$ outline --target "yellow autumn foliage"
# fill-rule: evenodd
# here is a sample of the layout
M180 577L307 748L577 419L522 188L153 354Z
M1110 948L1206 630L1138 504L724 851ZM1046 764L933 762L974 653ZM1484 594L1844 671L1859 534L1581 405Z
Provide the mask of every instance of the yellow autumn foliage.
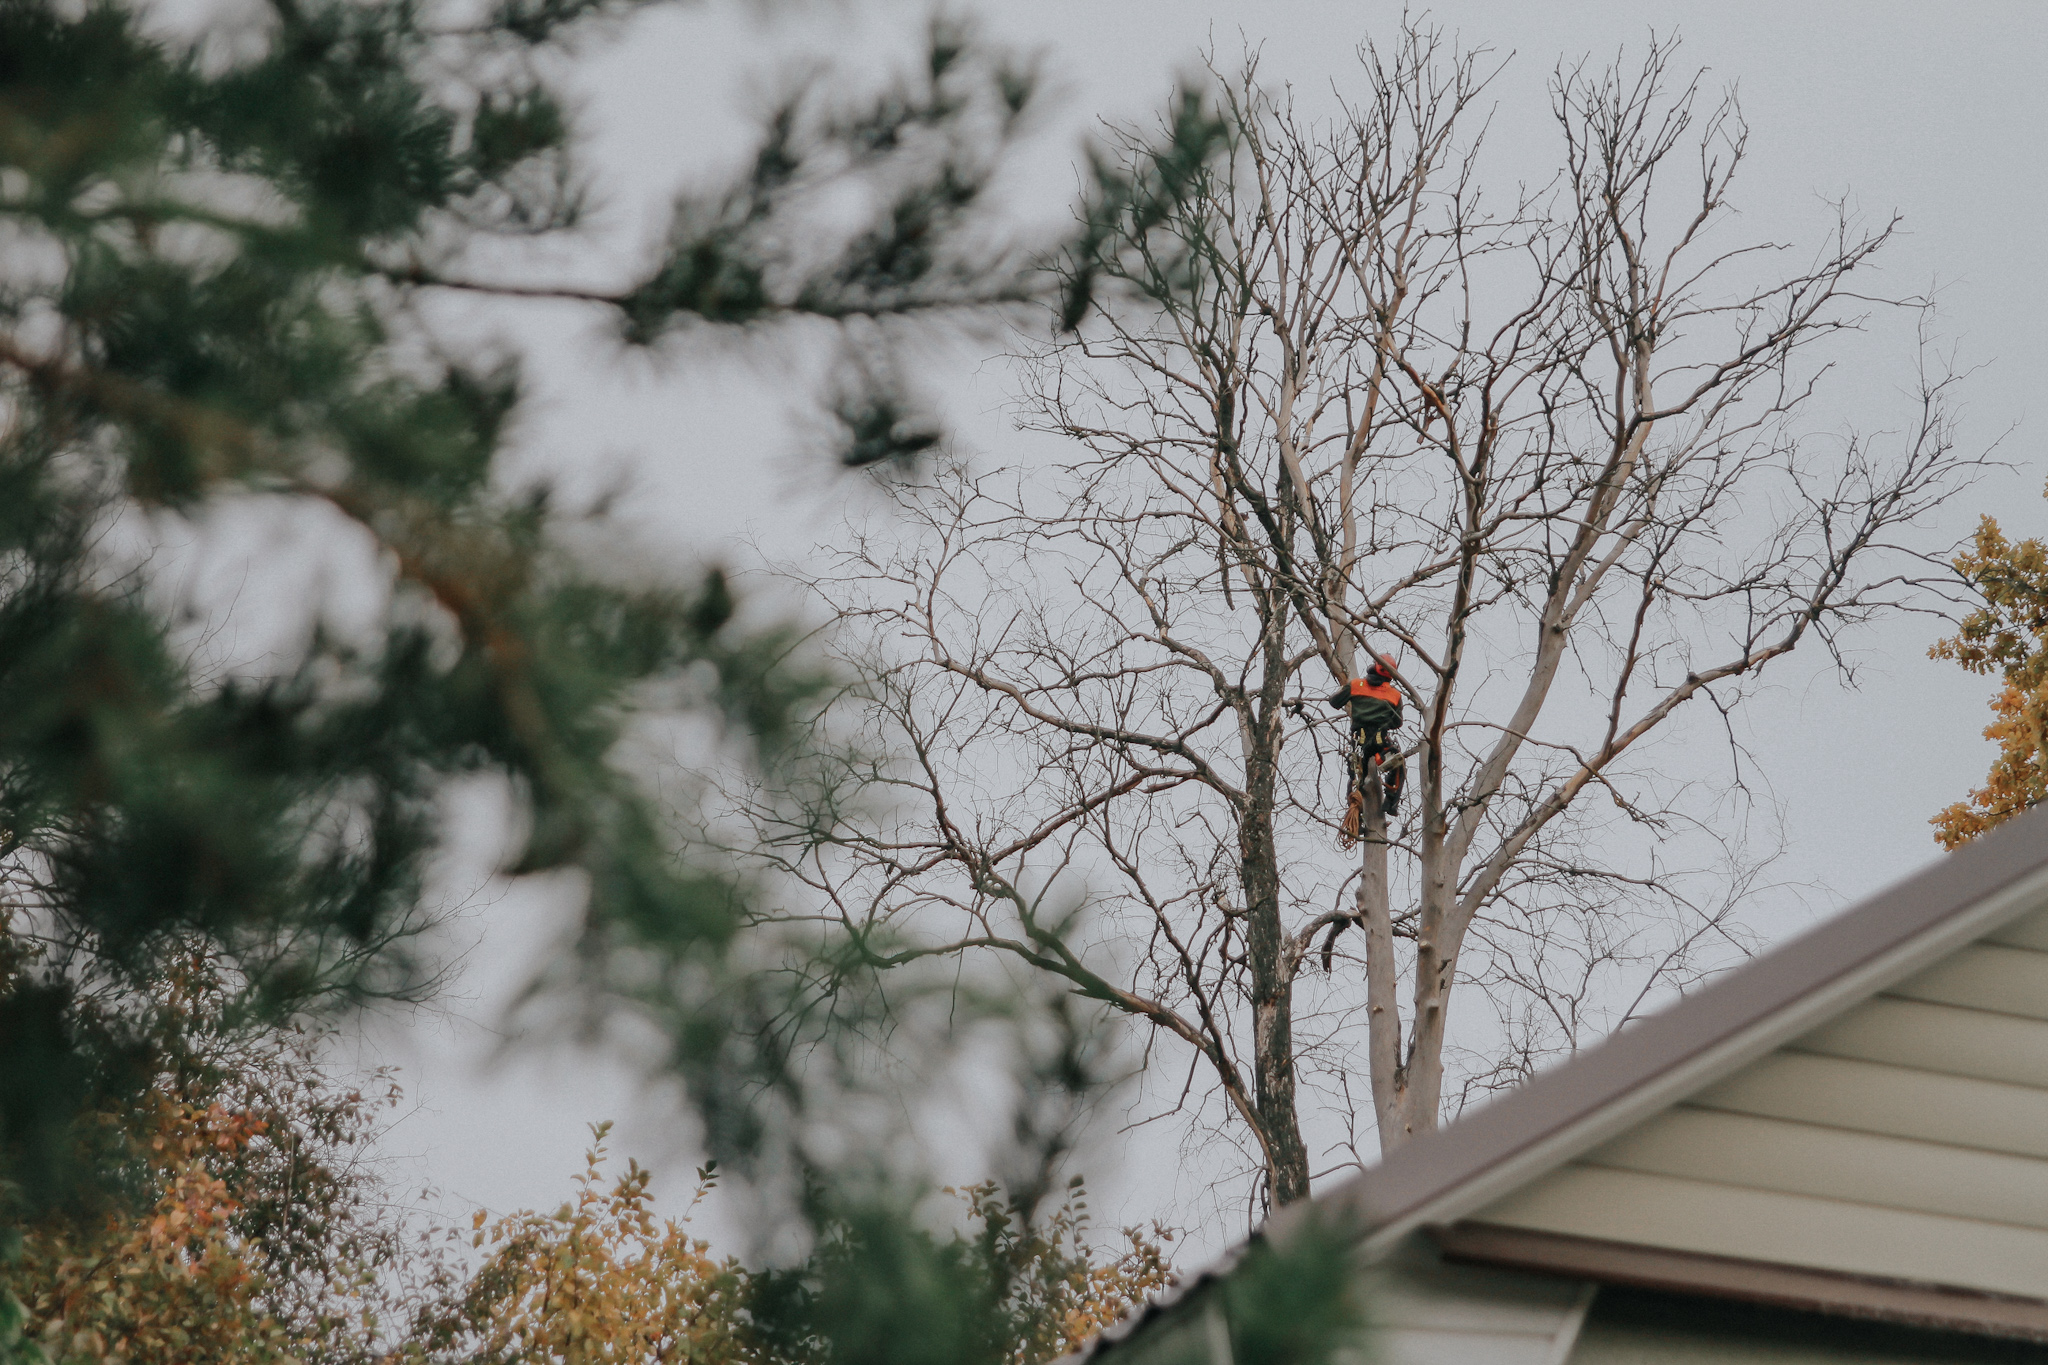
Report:
M2048 547L2038 538L2010 542L1993 517L1982 518L1971 549L1953 562L1982 598L1982 604L1965 617L1956 635L1937 642L1929 656L1954 661L1975 675L2000 675L2003 685L1990 703L1995 717L1983 733L1999 747L1985 784L1932 817L1940 844L1951 851L2048 797Z
M445 1258L414 1242L366 1158L396 1087L336 1081L321 1065L318 1036L291 1029L242 1031L223 1024L232 994L206 953L168 960L160 976L103 999L79 993L76 1018L136 1067L131 1082L96 1095L61 1132L79 1161L93 1162L108 1177L84 1192L48 1198L0 1180L0 1202L13 1216L0 1225L0 1359L68 1365L369 1365L434 1313L456 1280ZM12 951L0 952L0 997L48 982L35 953L8 937Z
M463 1296L460 1319L475 1340L473 1359L483 1365L557 1365L746 1360L744 1318L739 1310L746 1279L737 1262L713 1258L706 1243L687 1233L688 1211L675 1220L655 1218L647 1171L632 1160L616 1181L604 1178L606 1124L597 1125L575 1197L552 1214L522 1212L490 1222L481 1210L475 1217L471 1244L490 1253ZM689 1208L693 1210L714 1183L707 1169Z
M14 1278L33 1328L32 1339L56 1362L116 1361L140 1365L190 1365L219 1361L294 1360L292 1335L258 1305L259 1276L230 1225L241 1204L210 1163L236 1154L267 1126L251 1115L161 1099L152 1134L142 1145L147 1171L159 1193L138 1219L126 1206L49 1219L27 1231Z
M0 1362L45 1365L846 1365L895 1360L906 1333L925 1335L926 1357L954 1365L1038 1365L1065 1354L1171 1280L1165 1228L1127 1229L1114 1255L1094 1245L1079 1180L1058 1201L1021 1207L992 1183L947 1192L964 1203L964 1227L934 1234L912 1208L854 1209L822 1220L811 1256L798 1266L762 1271L716 1255L687 1225L717 1179L709 1166L678 1216L658 1215L648 1171L632 1160L612 1176L600 1124L570 1199L552 1213L478 1214L464 1230L429 1224L379 1179L373 1155L380 1114L399 1100L395 1085L339 1082L320 1066L319 1037L288 1030L245 1033L220 1025L229 994L203 957L193 957L151 984L147 1012L87 1014L147 1060L140 1101L108 1099L81 1112L70 1138L119 1175L93 1203L49 1202L0 1233ZM0 959L0 992L32 980L33 955Z
M1174 1280L1167 1247L1177 1234L1157 1221L1149 1229L1123 1228L1121 1251L1104 1262L1090 1243L1084 1191L1078 1178L1069 1186L1066 1200L1048 1214L1029 1223L1017 1223L998 1185L991 1181L961 1190L948 1190L966 1200L970 1225L995 1243L1011 1288L1009 1299L1023 1309L1005 1365L1036 1365L1067 1355Z
M686 1229L692 1215L716 1184L715 1168L699 1169L696 1189L680 1218L656 1217L648 1172L632 1160L617 1179L606 1179L608 1123L596 1125L574 1197L551 1214L525 1211L493 1220L480 1211L466 1240L487 1257L466 1288L458 1312L406 1347L408 1358L438 1360L455 1356L484 1365L648 1365L686 1361L698 1365L813 1365L831 1355L814 1333L763 1331L761 1288L778 1277L749 1270L733 1258L720 1259ZM992 1183L947 1192L963 1200L973 1238L955 1238L954 1248L976 1247L987 1259L983 1271L1003 1278L1002 1303L989 1306L1005 1327L997 1352L1006 1365L1041 1365L1074 1349L1173 1278L1165 1247L1174 1234L1156 1225L1148 1232L1126 1228L1122 1252L1101 1262L1087 1242L1085 1200L1077 1180L1060 1206L1038 1222L1018 1219ZM863 1253L840 1242L822 1258Z

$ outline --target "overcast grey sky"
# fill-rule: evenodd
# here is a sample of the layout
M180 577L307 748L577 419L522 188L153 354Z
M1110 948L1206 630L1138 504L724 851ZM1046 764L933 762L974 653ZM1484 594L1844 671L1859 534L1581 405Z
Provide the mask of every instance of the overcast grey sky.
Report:
M1496 142L1540 177L1549 134L1542 82L1558 60L1640 46L1651 31L1684 38L1680 64L1708 67L1710 84L1736 86L1751 129L1751 164L1735 195L1758 237L1820 224L1822 200L1846 194L1871 218L1902 213L1906 232L1888 253L1884 288L1939 291L1938 331L1977 372L1964 390L1963 444L2001 447L2018 471L1988 480L1945 529L1959 536L1986 510L2022 534L2044 529L2041 378L2048 370L2048 270L2039 247L2048 210L2042 146L2048 129L2048 6L2035 3L1575 3L1566 7L1501 0L1437 5L1430 16L1465 41L1513 57L1497 86ZM576 309L539 307L466 319L513 337L537 359L545 394L524 431L534 466L632 478L631 515L675 555L741 554L748 534L771 556L800 556L859 487L805 460L806 445L773 380L723 370L685 382L659 365L623 362ZM564 1053L486 1068L495 1020L556 924L544 888L481 892L465 925L481 932L449 1007L375 1032L362 1055L400 1064L416 1104L391 1139L458 1209L559 1203L592 1119L621 1119L615 1150L641 1155L679 1196L692 1156L670 1109L639 1094L632 1070L600 1056ZM1926 818L1983 775L1986 685L1923 658L1935 625L1910 620L1863 638L1861 689L1844 692L1824 670L1789 670L1746 723L1793 840L1782 876L1811 885L1810 911L1838 908L1936 856ZM868 68L906 50L928 10L920 4L854 4L784 7L769 19L734 6L655 14L588 48L570 79L585 96L584 122L612 190L600 221L623 242L651 229L675 186L743 153L746 113L783 62L831 57ZM1359 0L1044 0L967 6L995 37L1042 53L1059 98L1017 191L1021 209L1056 221L1075 182L1074 153L1096 117L1143 118L1212 42L1227 60L1254 43L1269 83L1291 83L1311 110L1351 76L1358 40L1392 33L1402 7ZM1171 1138L1118 1141L1106 1122L1086 1160L1102 1225L1177 1214ZM971 452L1007 449L1004 369L967 355L927 376ZM1845 421L1884 401L1911 361L1911 331L1900 326L1855 349L1834 410ZM1765 929L1790 933L1808 917L1789 896ZM1198 1251L1230 1231L1214 1226L1195 1241ZM603 271L599 258L564 268Z

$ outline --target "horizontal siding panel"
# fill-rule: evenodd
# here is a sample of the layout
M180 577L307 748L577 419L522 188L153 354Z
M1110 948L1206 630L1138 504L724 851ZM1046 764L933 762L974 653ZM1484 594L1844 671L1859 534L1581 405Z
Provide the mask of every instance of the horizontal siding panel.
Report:
M1541 1298L1533 1295L1522 1301L1498 1299L1482 1285L1467 1295L1454 1283L1447 1283L1436 1294L1414 1294L1404 1286L1392 1290L1368 1277L1364 1282L1364 1299L1370 1306L1368 1317L1375 1326L1422 1329L1492 1335L1554 1337L1576 1308L1582 1282L1550 1277L1546 1284L1556 1286L1561 1292ZM1528 1279L1541 1280L1545 1278L1529 1274Z
M1668 1175L1732 1185L2048 1229L2048 1161L1735 1113L1683 1108L1667 1112L1581 1158L1582 1164Z
M2048 1297L2048 1231L1634 1172L1574 1165L1562 1168L1475 1215L1474 1220L1536 1230L1849 1273L1892 1277L2032 1297Z
M1945 1072L1969 1077L2048 1088L2048 1021L1914 1000L1879 998L1865 1003L1838 1020L1796 1041L1793 1050Z
M2048 1020L2048 951L1981 943L1957 951L1935 966L1891 989L1890 994L1907 998L1995 1011Z
M1822 1055L1782 1052L1767 1056L1730 1078L1691 1097L1693 1105L2031 1157L2048 1158L2048 1090Z
M2048 908L2031 913L2003 929L1986 936L1984 941L2048 951Z
M1377 1326L1426 1328L1431 1330L1552 1337L1578 1309L1584 1283L1573 1279L1498 1267L1444 1262L1432 1239L1417 1233L1386 1260L1366 1270L1360 1280L1371 1321Z
M1553 1338L1409 1329L1394 1329L1372 1334L1369 1357L1377 1365L1555 1365L1559 1352Z

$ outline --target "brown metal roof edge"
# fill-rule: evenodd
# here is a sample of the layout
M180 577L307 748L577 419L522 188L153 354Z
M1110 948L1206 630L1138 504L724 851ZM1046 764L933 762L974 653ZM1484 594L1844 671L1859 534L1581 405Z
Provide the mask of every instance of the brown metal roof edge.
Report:
M1517 1269L1632 1287L1713 1297L1936 1330L2048 1343L2048 1302L1950 1286L1838 1272L1470 1222L1430 1230L1445 1260Z
M2027 813L1799 936L1741 965L1670 1008L1630 1026L1569 1061L1449 1125L1399 1148L1381 1163L1312 1202L1356 1216L1367 1232L1397 1222L1691 1060L1749 1030L1830 984L1936 930L1974 906L2048 866L2048 808Z

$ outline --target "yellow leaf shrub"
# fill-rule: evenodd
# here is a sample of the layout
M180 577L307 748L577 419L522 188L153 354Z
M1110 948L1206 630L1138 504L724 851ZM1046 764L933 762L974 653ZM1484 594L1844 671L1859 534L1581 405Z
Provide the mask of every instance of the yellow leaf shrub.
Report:
M2004 684L1991 701L1995 719L1982 733L1999 747L1984 785L1932 817L1940 844L1951 851L2048 797L2048 547L2039 539L2008 541L1996 520L1984 516L1969 551L1953 562L1982 598L1982 604L1965 617L1956 635L1937 642L1929 656L1949 660L1978 675L1999 674Z

